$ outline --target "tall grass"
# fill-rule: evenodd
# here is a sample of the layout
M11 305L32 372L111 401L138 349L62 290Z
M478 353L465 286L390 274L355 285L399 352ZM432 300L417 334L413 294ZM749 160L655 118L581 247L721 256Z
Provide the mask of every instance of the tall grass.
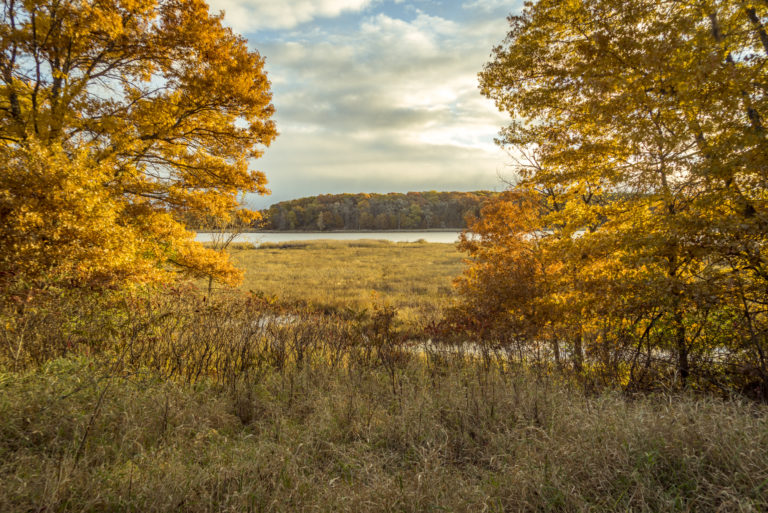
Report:
M543 365L530 367L505 351L432 343L398 326L393 309L381 307L368 314L327 314L279 305L259 297L207 299L180 289L158 294L126 294L92 299L90 311L84 299L5 311L4 320L17 319L13 330L4 334L6 347L24 347L20 352L4 350L0 375L0 511L627 511L765 511L768 504L768 408L755 403L682 395L626 396L610 390L585 392L578 382Z
M9 511L415 511L765 511L768 506L768 415L764 408L739 402L687 397L645 397L632 400L613 394L587 397L554 380L488 368L445 355L438 365L428 356L410 359L398 367L398 389L393 394L387 372L380 366L332 367L315 363L268 370L255 385L232 394L204 380L194 386L161 379L150 371L108 375L90 358L59 359L28 373L3 374L0 382L0 510Z
M373 308L376 304L385 304L398 308L400 319L413 323L426 314L436 315L451 299L453 292L452 281L462 270L462 257L453 244L413 243L396 243L372 240L348 241L329 241L319 240L263 244L256 250L236 249L231 252L233 261L245 271L245 278L240 290L255 291L289 300L298 300L327 309L342 310L349 308L360 310Z

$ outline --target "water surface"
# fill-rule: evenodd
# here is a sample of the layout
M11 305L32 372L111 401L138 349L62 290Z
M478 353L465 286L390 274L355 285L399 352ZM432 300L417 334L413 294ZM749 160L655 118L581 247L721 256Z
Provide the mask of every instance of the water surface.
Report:
M379 240L386 240L392 242L414 242L422 239L431 243L455 243L461 231L373 231L353 232L349 231L339 232L259 232L243 233L238 235L234 242L250 242L256 245L263 243L276 243L292 241L321 240L358 240L362 239ZM198 232L196 240L200 242L211 242L215 236L225 235L216 233Z

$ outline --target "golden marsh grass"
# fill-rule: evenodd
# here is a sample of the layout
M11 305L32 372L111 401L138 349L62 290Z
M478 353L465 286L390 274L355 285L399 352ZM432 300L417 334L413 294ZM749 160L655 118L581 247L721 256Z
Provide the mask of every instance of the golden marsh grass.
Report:
M462 257L453 244L423 243L394 243L376 240L338 241L317 240L263 245L257 249L248 249L248 245L238 245L230 250L234 263L246 272L241 290L258 292L288 300L304 300L319 307L364 309L378 303L396 307L404 320L414 318L417 313L439 309L449 301L453 293L452 280L462 271Z

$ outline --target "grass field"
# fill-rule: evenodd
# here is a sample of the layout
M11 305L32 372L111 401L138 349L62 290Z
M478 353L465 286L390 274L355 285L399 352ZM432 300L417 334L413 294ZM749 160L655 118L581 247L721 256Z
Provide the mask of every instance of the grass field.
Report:
M288 300L305 300L321 307L343 308L348 307L358 309L369 308L375 303L397 307L402 319L412 319L420 314L438 309L449 301L453 293L452 281L462 271L462 256L452 244L421 243L394 243L372 240L350 241L317 241L262 245L259 249L231 249L233 261L246 272L241 289L261 292Z
M460 361L405 362L399 368L395 394L385 370L311 365L268 372L255 384L234 394L200 383L196 387L154 378L151 374L104 375L91 359L58 360L30 373L0 375L0 511L273 512L424 512L697 511L764 512L768 506L768 413L764 408L745 403L690 397L651 397L628 400L616 394L587 397L564 384L521 374L504 374Z

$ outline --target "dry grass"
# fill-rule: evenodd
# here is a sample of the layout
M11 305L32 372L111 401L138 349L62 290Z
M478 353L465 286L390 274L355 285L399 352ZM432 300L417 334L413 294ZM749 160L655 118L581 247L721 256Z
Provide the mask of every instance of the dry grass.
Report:
M555 381L474 364L456 356L413 358L398 367L396 394L383 367L349 369L315 364L272 370L251 388L237 393L201 382L194 386L158 379L151 373L105 374L93 359L59 359L29 373L0 375L0 511L350 511L765 511L768 506L768 414L765 408L738 402L686 397L650 397L631 400L612 394L587 397Z
M180 288L158 293L53 296L34 305L14 300L0 308L0 313L0 406L0 512L79 512L126 511L156 512L287 511L412 512L435 511L768 511L768 407L736 398L727 400L684 394L629 397L611 390L585 393L583 383L546 365L527 365L502 348L467 348L429 343L399 329L392 309L379 306L365 314L343 311L331 314L292 308L255 297L207 299ZM255 259L276 250L306 265L313 253L337 255L372 248L338 247L248 250L243 253Z
M241 289L261 292L288 300L303 300L322 307L338 309L344 308L369 309L375 304L386 304L397 307L403 320L414 320L421 314L441 308L453 294L452 281L462 271L462 256L452 244L419 243L394 243L371 240L349 241L319 241L266 244L255 250L234 248L232 252L234 262L246 272Z

